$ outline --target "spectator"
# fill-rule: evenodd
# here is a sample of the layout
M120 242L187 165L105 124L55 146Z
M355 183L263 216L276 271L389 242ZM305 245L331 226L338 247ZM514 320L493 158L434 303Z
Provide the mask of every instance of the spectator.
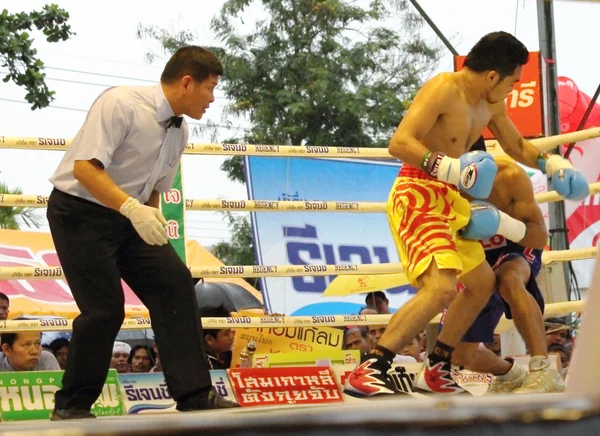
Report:
M54 370L59 370L60 366L52 353L41 349L41 332L22 332L20 333L4 333L1 335L0 346L2 350L2 354L0 357L0 372L21 371Z
M559 355L561 363L563 377L566 375L568 367L570 363L571 353L565 346L558 344L552 344L548 346L548 353L556 353Z
M9 312L10 301L8 296L0 291L0 320L7 320Z
M233 345L234 331L229 328L224 329L204 329L205 346L208 362L211 369L228 369L228 365L220 354L230 351ZM199 310L201 317L211 318L226 317L230 317L230 312L224 306L201 307Z
M128 357L127 363L129 364L130 370L133 373L142 373L149 372L152 367L154 366L155 358L153 351L150 347L143 345L135 345L132 349Z
M369 352L371 348L370 348L366 330L365 328L358 327L354 327L349 329L345 332L344 339L344 349L351 350L359 350L361 356Z
M365 301L367 306L375 308L379 314L390 314L389 305L389 301L386 296L386 294L382 291L378 291L367 294Z
M549 318L545 320L545 328L547 343L548 347L554 344L565 346L569 338L569 328L567 325L565 320L561 318Z
M162 372L162 364L161 362L159 353L158 348L155 342L154 341L152 348L154 352L155 358L155 363L153 367L151 368L149 372Z
M385 331L387 327L387 325L369 325L368 328L368 335L370 348L373 349L378 344L379 340Z
M399 354L405 356L410 356L414 358L416 362L423 362L422 354L420 346L420 337L418 334L409 345L403 348Z
M125 373L129 372L128 358L131 351L131 346L125 342L115 341L113 346L113 350L111 359L110 364L110 368L116 369L118 373Z
M51 342L49 347L52 353L56 358L60 366L60 369L63 370L65 369L68 357L69 345L69 340L65 338L57 338Z

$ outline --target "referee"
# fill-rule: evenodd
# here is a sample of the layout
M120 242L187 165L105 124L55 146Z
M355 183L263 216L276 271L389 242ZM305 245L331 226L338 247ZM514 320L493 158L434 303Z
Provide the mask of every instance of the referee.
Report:
M178 50L166 64L159 84L152 86L121 86L107 89L93 103L83 124L50 180L54 187L49 199L47 215L54 244L68 284L81 313L75 320L62 389L56 392L52 420L93 418L90 409L100 394L108 372L113 344L124 318L124 297L120 279L127 283L149 310L168 388L180 411L187 411L238 406L219 396L212 388L191 274L169 243L165 229L166 221L159 209L160 193L169 191L190 132L182 114L199 120L214 100L214 90L223 71L222 63L212 52L197 46L188 46Z

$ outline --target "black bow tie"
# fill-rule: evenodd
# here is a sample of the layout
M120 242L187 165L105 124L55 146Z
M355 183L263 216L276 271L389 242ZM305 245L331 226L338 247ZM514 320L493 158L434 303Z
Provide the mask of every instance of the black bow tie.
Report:
M183 117L173 116L167 121L167 126L166 124L167 129L171 127L180 128L183 120Z

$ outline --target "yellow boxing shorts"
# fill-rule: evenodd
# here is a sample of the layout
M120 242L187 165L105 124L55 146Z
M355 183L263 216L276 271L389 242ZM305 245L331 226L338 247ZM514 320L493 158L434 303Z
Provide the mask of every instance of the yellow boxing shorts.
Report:
M405 163L401 169L390 192L387 204L387 215L389 224L404 270L411 285L415 286L418 278L429 266L434 258L439 269L455 269L459 276L469 272L485 261L485 253L479 241L462 239L456 234L467 225L470 219L470 208L469 201L461 196L456 187L433 178L423 171Z

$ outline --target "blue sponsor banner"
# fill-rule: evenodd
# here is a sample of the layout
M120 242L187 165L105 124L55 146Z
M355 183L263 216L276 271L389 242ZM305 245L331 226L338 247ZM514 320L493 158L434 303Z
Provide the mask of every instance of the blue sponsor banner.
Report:
M301 212L267 212L251 213L257 257L261 265L346 264L361 264L399 262L385 213ZM376 202L386 202L389 192L400 168L400 163L394 161L258 157L246 157L246 175L249 199L256 200L305 201L310 200ZM355 314L364 306L365 294L360 294L344 297L321 297L323 292L335 276L315 277L276 277L263 279L262 286L265 304L272 312L299 315ZM414 288L407 286L386 290L392 311L404 304L414 293Z
M126 414L142 414L164 412L176 412L176 405L169 392L162 372L154 373L123 373L118 375L118 378ZM212 383L216 391L228 400L236 402L235 396L231 387L226 370L210 370Z

